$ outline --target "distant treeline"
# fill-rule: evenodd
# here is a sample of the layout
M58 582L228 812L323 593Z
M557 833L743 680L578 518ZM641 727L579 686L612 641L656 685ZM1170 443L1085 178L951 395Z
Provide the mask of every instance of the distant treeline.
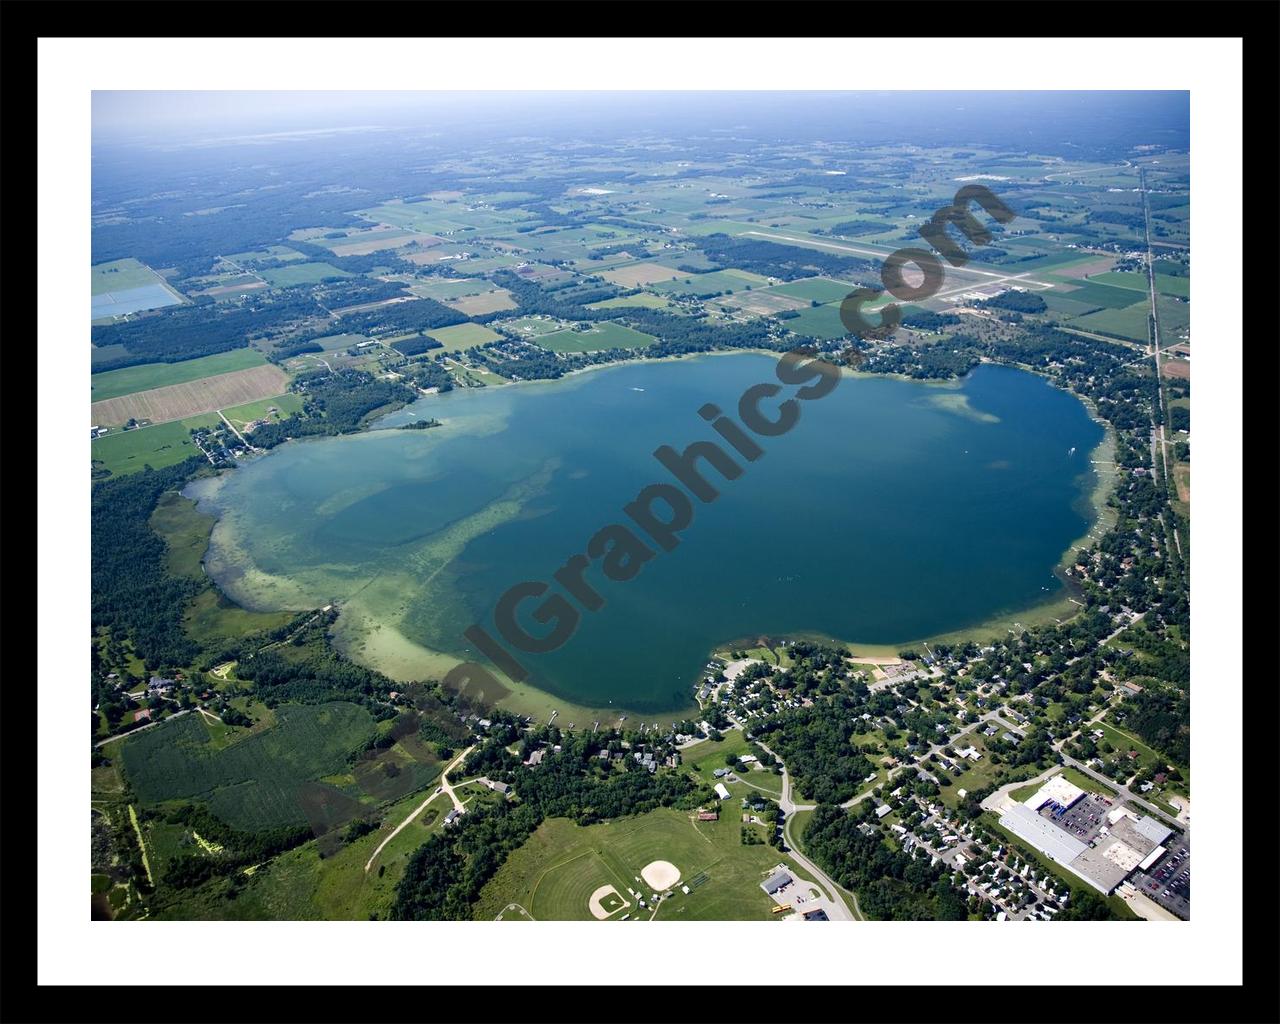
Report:
M430 298L419 298L411 301L393 304L343 316L340 323L343 332L369 334L378 333L408 333L434 329L467 322L468 317L449 307Z

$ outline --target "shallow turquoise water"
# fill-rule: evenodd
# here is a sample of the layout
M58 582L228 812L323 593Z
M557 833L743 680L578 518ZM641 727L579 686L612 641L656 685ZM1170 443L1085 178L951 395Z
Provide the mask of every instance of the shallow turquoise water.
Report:
M812 633L869 643L896 643L956 630L1051 598L1061 586L1051 573L1066 547L1089 529L1090 453L1104 433L1078 400L1032 374L984 365L953 388L888 379L844 378L831 395L801 404L801 421L781 438L755 438L766 454L730 482L706 471L721 496L696 510L675 551L656 554L630 582L609 581L594 564L585 575L607 603L599 612L584 612L572 638L554 654L519 654L538 687L581 704L657 712L685 705L709 651L728 640L762 634ZM630 523L620 510L646 484L673 480L651 453L661 443L677 447L717 436L696 412L707 401L731 412L751 384L776 381L771 356L739 354L606 368L565 380L428 398L384 422L436 415L447 426L289 444L229 476L207 503L222 513L209 562L214 577L237 601L262 608L278 593L262 586L262 574L294 582L312 605L339 598L433 650L475 657L461 631L477 621L496 636L491 612L500 593L521 580L545 580L606 523ZM529 633L548 632L525 615Z

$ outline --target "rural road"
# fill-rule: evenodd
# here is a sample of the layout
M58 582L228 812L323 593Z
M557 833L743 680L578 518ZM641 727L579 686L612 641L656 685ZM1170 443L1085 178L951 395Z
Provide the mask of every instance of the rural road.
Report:
M118 734L96 742L94 746L101 747L108 743L123 739L151 728L157 725L183 715L189 713L191 709L184 710L175 712L166 718L160 719L149 724L123 733Z
M464 809L448 779L448 772L462 762L474 747L468 747L449 764L441 774L440 785L423 803L416 808L378 845L363 869L368 872L381 852L389 842L414 820L439 795L446 793L457 810Z
M783 783L779 806L785 815L783 835L788 848L788 854L815 879L820 888L825 890L828 915L831 920L854 920L853 916L840 894L845 891L819 867L799 851L789 832L791 817L795 810L811 810L815 805L796 806L791 796L791 783L788 770L782 760L762 742L755 740L758 745L783 765L782 777Z

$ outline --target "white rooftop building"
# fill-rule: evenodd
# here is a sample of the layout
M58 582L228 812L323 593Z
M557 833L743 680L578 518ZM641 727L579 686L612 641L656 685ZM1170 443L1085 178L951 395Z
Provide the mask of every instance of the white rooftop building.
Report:
M1035 794L1024 802L1026 807L1036 812L1047 803L1051 801L1063 807L1071 807L1085 795L1084 791L1067 780L1061 773L1047 780Z

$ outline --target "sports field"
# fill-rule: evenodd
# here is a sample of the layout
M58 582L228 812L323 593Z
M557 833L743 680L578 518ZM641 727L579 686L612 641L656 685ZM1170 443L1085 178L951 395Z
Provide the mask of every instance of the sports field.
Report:
M607 919L616 920L629 913L631 920L770 920L773 903L758 886L780 859L779 852L766 845L743 845L737 799L724 802L719 821L697 821L695 812L663 808L635 817L584 827L565 819L547 819L522 847L515 851L482 891L474 912L477 919L494 920L512 903L524 908L536 920L595 920L590 899L603 886L611 886L630 907L617 906ZM660 861L670 862L681 876L654 913L652 888L642 880L645 867ZM635 892L650 905L640 909ZM696 881L687 895L680 886ZM614 901L603 899L606 911Z
M266 364L266 359L257 351L250 348L241 348L209 356L172 363L148 363L91 375L92 401L97 402L138 392L200 379Z

